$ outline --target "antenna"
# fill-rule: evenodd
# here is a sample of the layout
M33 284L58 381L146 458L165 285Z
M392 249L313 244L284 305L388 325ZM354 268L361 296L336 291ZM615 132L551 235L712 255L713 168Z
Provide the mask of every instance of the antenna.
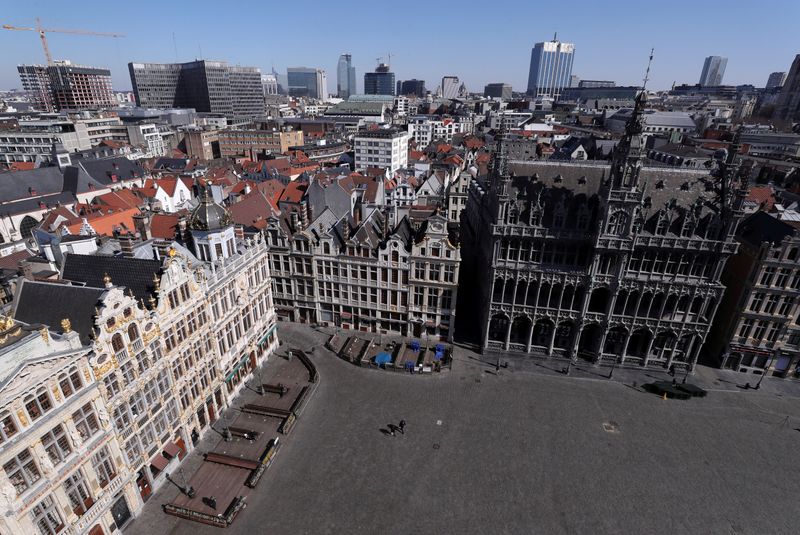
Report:
M553 42L556 42L557 40L557 32L554 32L554 35Z
M654 54L654 48L651 48L651 50L645 75L643 79L643 86L642 88L643 92L646 87L647 82L649 81L649 74L652 61Z
M387 53L388 59L388 64L391 68L391 60L392 56L391 52L389 52Z

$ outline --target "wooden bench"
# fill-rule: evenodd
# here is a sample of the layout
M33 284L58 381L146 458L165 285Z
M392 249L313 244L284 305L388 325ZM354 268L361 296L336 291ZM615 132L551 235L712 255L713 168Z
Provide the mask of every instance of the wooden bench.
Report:
M260 432L244 428L236 427L229 426L228 429L232 435L250 440L256 440L260 436Z
M242 412L249 413L278 418L287 418L291 413L291 411L254 404L246 404L241 408Z
M205 454L205 460L211 462L248 470L253 470L258 467L258 462L252 460L240 458L218 453L210 452Z

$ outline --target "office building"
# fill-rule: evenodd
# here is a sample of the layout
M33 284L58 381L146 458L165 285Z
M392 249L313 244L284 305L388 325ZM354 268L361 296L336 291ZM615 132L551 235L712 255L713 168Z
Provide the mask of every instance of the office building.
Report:
M472 133L474 124L462 117L418 116L410 117L408 124L408 132L410 137L414 139L418 147L427 147L430 143L435 142L452 143L455 135L460 134Z
M511 100L512 96L512 86L508 84L502 83L490 83L485 86L484 91L484 97L491 98L498 98L504 100Z
M781 88L784 84L787 76L786 72L774 72L769 75L765 88L768 89Z
M473 289L462 294L458 309L472 312L458 315L457 332L488 350L532 353L597 364L621 364L644 367L692 369L724 292L720 279L728 257L736 251L735 234L746 192L736 186L735 149L720 166L720 178L710 177L708 171L641 166L646 156L641 120L644 96L640 95L628 127L614 150L611 163L558 163L551 160L508 164L502 135L488 179L473 181L462 221L462 287ZM729 192L723 200L708 183L724 182L723 191Z
M577 86L579 88L614 88L616 85L614 81L602 80L580 80Z
M393 173L397 170L406 167L408 163L408 144L410 136L408 132L396 129L380 129L376 130L362 130L357 133L354 139L355 161L355 168L360 171L370 168L388 169L389 173Z
M795 58L783 85L774 112L773 119L787 122L800 120L800 53Z
M349 54L342 54L339 58L337 69L337 97L346 99L351 95L357 94L355 67L352 64L352 56Z
M155 108L193 108L198 112L223 114L227 117L243 116L248 117L263 116L265 111L264 96L260 70L255 67L230 66L225 62L219 61L199 60L194 62L161 64L132 62L128 64L132 84L137 106Z
M324 70L314 68L298 67L287 69L288 94L291 96L314 98L321 100L327 100L328 96L327 87L327 76Z
M420 98L424 97L426 93L425 82L424 80L410 79L412 80L406 80L397 83L401 86L398 91L398 95L403 96L415 96Z
M721 86L727 64L728 58L719 56L710 56L705 59L699 83L702 86Z
M296 130L289 127L283 129L259 130L225 129L216 134L221 156L226 157L243 156L255 161L259 156L276 155L287 152L291 147L304 145L304 135L301 129Z
M23 89L28 92L35 106L42 111L81 110L92 110L115 107L117 103L111 89L110 70L76 65L67 60L55 62L51 65L19 65L18 70Z
M460 89L459 78L456 76L443 76L441 83L441 89L442 97L448 99L456 99L459 95L459 87Z
M375 72L369 73L365 73L364 78L364 94L369 95L395 95L396 86L395 81L395 74L391 72L388 64L382 63L376 67Z
M570 85L575 46L571 43L560 42L555 35L552 41L536 43L531 53L527 92L529 96L557 99L560 95L562 90Z

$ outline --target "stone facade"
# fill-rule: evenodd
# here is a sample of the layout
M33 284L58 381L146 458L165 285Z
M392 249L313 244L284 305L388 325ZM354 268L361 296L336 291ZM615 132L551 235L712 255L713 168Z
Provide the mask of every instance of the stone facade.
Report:
M719 279L728 257L736 251L734 236L744 192L732 190L732 178L737 168L732 156L720 164L719 178L697 171L645 168L641 118L644 97L639 97L635 112L610 164L534 162L507 165L502 140L488 179L473 181L461 229L465 262L461 282L475 291L464 294L458 309L475 310L471 315L461 314L458 330L465 339L474 332L473 341L485 350L511 351L641 366L693 366L725 289Z

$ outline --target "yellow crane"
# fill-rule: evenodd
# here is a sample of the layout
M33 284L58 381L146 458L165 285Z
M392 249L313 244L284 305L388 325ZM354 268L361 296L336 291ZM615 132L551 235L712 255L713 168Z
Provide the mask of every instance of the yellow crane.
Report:
M47 62L47 65L52 65L53 61L49 49L46 36L46 33L59 33L85 35L119 38L126 35L121 34L102 32L97 32L81 30L59 29L47 29L42 27L38 16L36 19L36 27L18 27L6 24L2 25L2 29L20 31L31 31L38 32Z

